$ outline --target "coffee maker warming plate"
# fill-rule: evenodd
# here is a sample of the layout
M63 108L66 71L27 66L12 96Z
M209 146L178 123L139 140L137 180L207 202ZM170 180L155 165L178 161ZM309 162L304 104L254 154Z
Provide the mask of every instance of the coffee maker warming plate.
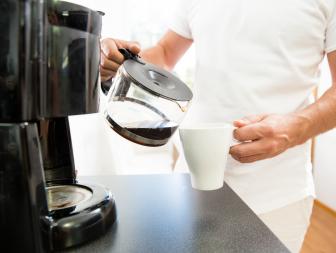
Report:
M47 193L48 207L49 211L60 210L60 209L69 208L73 207L88 200L92 197L92 191L87 188L79 186L69 185L63 185L59 186L55 186L47 187Z

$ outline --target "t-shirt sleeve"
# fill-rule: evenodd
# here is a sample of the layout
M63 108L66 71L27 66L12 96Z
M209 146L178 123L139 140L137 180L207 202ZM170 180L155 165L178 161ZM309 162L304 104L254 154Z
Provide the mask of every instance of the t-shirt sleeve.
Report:
M326 39L325 52L328 53L329 53L336 50L336 10L334 10L329 20L326 33Z
M188 9L189 3L188 5L189 0L178 0L176 4L172 9L172 15L171 20L169 24L169 29L170 29L183 37L187 38L188 39L192 39L192 33L190 28L189 17L189 7Z

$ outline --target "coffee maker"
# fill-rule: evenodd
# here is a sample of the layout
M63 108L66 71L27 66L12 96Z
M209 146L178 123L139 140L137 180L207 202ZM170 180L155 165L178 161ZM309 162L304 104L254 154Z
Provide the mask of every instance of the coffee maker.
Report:
M90 184L81 184L76 177L69 126L68 116L98 112L100 82L99 77L100 47L100 34L103 14L75 4L57 0L0 0L0 7L0 219L2 235L1 252L42 252L58 250L87 242L105 233L116 219L116 210L115 203L109 190L102 186Z

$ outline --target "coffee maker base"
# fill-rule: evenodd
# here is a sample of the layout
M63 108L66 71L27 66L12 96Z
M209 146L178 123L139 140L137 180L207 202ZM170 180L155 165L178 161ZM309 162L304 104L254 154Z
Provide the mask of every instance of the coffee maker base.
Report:
M44 218L44 230L48 239L50 250L61 250L70 247L76 246L93 240L105 234L107 231L116 220L116 207L115 202L109 190L104 187L97 185L70 184L66 185L53 185L47 188L49 215Z

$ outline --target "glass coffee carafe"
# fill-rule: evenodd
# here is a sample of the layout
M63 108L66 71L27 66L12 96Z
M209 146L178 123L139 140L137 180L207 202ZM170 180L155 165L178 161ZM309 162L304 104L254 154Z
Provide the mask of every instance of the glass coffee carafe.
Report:
M108 93L108 104L105 113L106 119L111 127L120 135L129 140L142 145L151 146L160 146L166 144L176 130L183 119L189 107L193 95L190 89L178 78L170 72L151 64L145 62L138 56L125 49L120 49L120 52L124 55L126 59L119 69L113 81Z

